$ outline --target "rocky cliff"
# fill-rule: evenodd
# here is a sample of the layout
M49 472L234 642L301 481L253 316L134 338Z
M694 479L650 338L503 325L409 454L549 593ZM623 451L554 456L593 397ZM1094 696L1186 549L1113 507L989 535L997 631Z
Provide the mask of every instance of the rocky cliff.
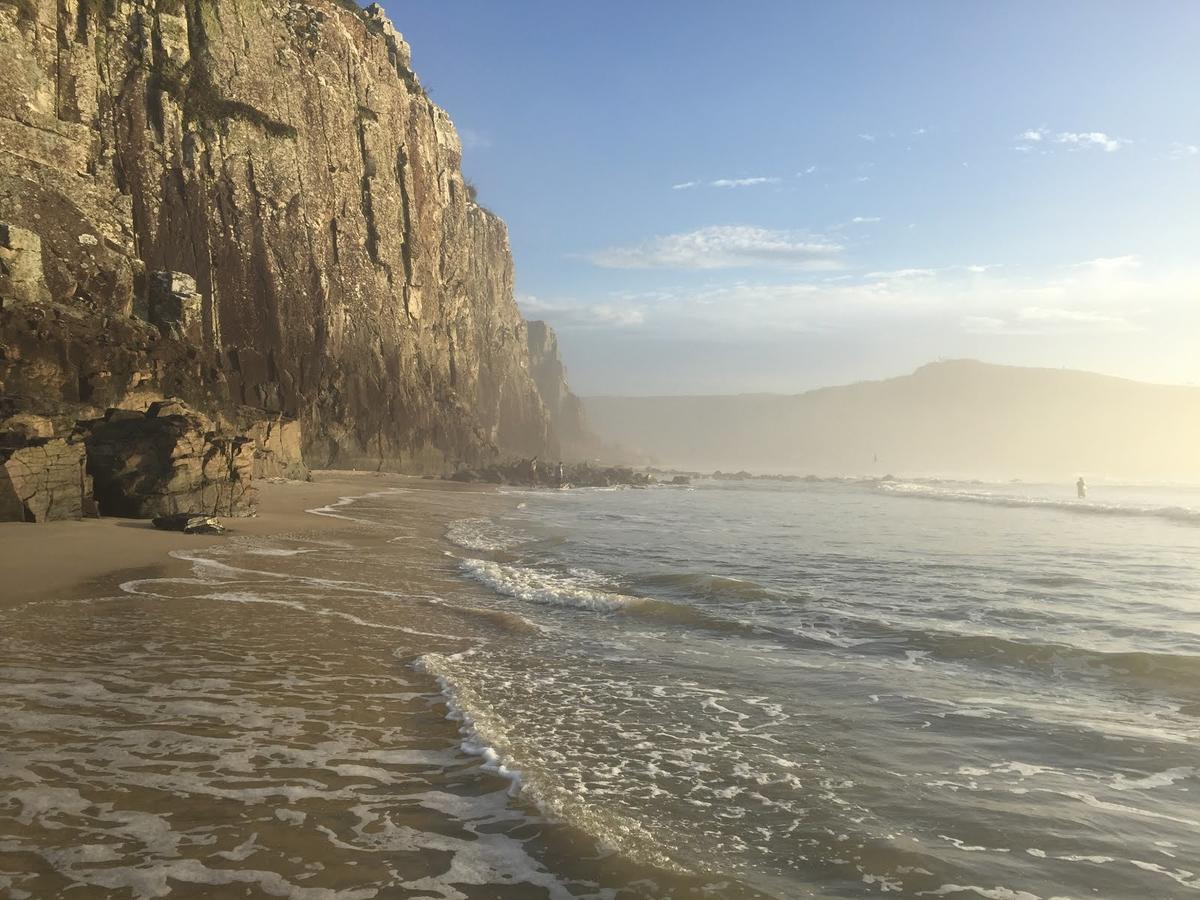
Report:
M503 454L556 456L558 445L530 370L527 332L513 299L513 268L504 223L469 199L460 170L461 144L451 121L429 98L412 69L409 47L376 5L366 10L342 0L0 0L0 333L0 415L30 410L64 419L175 395L231 422L252 413L301 421L304 453L312 465L434 471Z
M529 370L549 416L552 427L559 440L563 454L569 458L583 458L596 451L597 439L588 427L582 402L570 389L556 334L548 324L542 321L529 321L527 327Z

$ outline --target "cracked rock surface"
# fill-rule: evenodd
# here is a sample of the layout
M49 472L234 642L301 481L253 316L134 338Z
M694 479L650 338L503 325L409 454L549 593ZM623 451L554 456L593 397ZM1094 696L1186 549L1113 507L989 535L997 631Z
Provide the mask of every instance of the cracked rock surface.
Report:
M34 411L65 421L176 395L210 416L244 421L248 410L273 420L298 420L303 454L310 465L440 473L506 455L556 456L560 450L547 409L531 376L527 330L513 298L513 267L505 223L470 199L460 169L462 146L448 115L430 100L412 69L409 47L377 6L361 11L350 2L274 0L0 0L0 251L0 415Z

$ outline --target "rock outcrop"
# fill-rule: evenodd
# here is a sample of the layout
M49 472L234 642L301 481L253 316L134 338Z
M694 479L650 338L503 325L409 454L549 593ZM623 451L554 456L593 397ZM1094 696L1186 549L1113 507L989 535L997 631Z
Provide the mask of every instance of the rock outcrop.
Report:
M49 419L22 414L0 424L0 521L42 522L65 519L78 519L93 512L91 479L86 471L84 446L78 441L55 438Z
M219 434L210 420L176 400L153 404L146 413L119 409L110 409L103 419L80 423L77 431L86 445L88 471L94 483L94 495L102 515L141 518L151 518L179 513L230 517L252 515L257 509L257 488L254 484L255 441L246 435Z
M479 469L463 468L449 476L447 480L464 483L481 483L530 487L564 488L628 486L641 487L656 483L652 474L625 466L608 466L582 462L566 464L541 462L535 458L498 462Z
M560 441L563 454L569 457L584 457L593 451L598 443L596 436L589 429L581 400L570 390L555 331L545 321L531 321L526 324L530 373L547 410L552 425Z
M176 395L216 420L299 421L299 433L270 433L267 442L298 443L312 465L443 472L508 454L558 456L551 422L530 372L528 334L513 299L513 269L505 225L470 198L460 171L461 143L446 113L432 103L412 69L409 47L376 5L362 11L349 0L0 0L0 305L0 415L29 410L51 416L57 426L116 407L144 408L154 400Z

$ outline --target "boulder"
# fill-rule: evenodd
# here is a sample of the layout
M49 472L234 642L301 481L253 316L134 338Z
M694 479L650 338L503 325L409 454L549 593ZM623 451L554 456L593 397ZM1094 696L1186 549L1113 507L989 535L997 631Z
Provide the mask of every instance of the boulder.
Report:
M28 439L23 446L0 448L0 521L41 522L81 518L86 514L92 514L92 484L85 467L84 448L82 444L61 439L34 437Z
M86 444L88 471L94 479L96 501L102 514L145 519L187 511L196 515L248 516L256 513L257 488L254 484L254 440L246 435L223 434L214 430L211 421L176 400L153 404L147 413L134 416L107 416L103 419L79 423L78 431Z
M158 530L176 531L188 534L224 534L227 529L216 519L206 515L187 512L179 513L155 517L152 521L153 526Z

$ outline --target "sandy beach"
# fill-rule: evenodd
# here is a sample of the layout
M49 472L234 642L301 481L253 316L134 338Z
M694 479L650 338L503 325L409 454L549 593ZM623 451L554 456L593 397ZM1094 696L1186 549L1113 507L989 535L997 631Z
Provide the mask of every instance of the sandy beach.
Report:
M325 506L341 498L417 483L424 490L485 490L452 483L384 473L333 471L314 471L311 481L265 482L260 486L260 506L257 516L222 520L229 532L221 536L190 535L156 530L149 521L113 518L33 524L0 522L0 605L58 597L106 578L157 567L164 572L179 572L188 565L170 556L171 551L204 549L240 536L266 536L307 530L320 533L336 526L339 520L309 514L307 510Z
M515 509L523 500L489 488L370 473L317 472L311 483L265 484L258 517L227 520L229 534L215 537L159 532L144 522L114 520L0 527L0 834L0 897L158 897L268 896L344 900L384 896L464 898L610 896L604 886L646 884L652 896L693 896L686 879L666 888L661 873L610 855L590 836L547 816L497 763L430 666L492 647L522 647L539 629L518 613L491 609L490 593L463 573L448 527Z

